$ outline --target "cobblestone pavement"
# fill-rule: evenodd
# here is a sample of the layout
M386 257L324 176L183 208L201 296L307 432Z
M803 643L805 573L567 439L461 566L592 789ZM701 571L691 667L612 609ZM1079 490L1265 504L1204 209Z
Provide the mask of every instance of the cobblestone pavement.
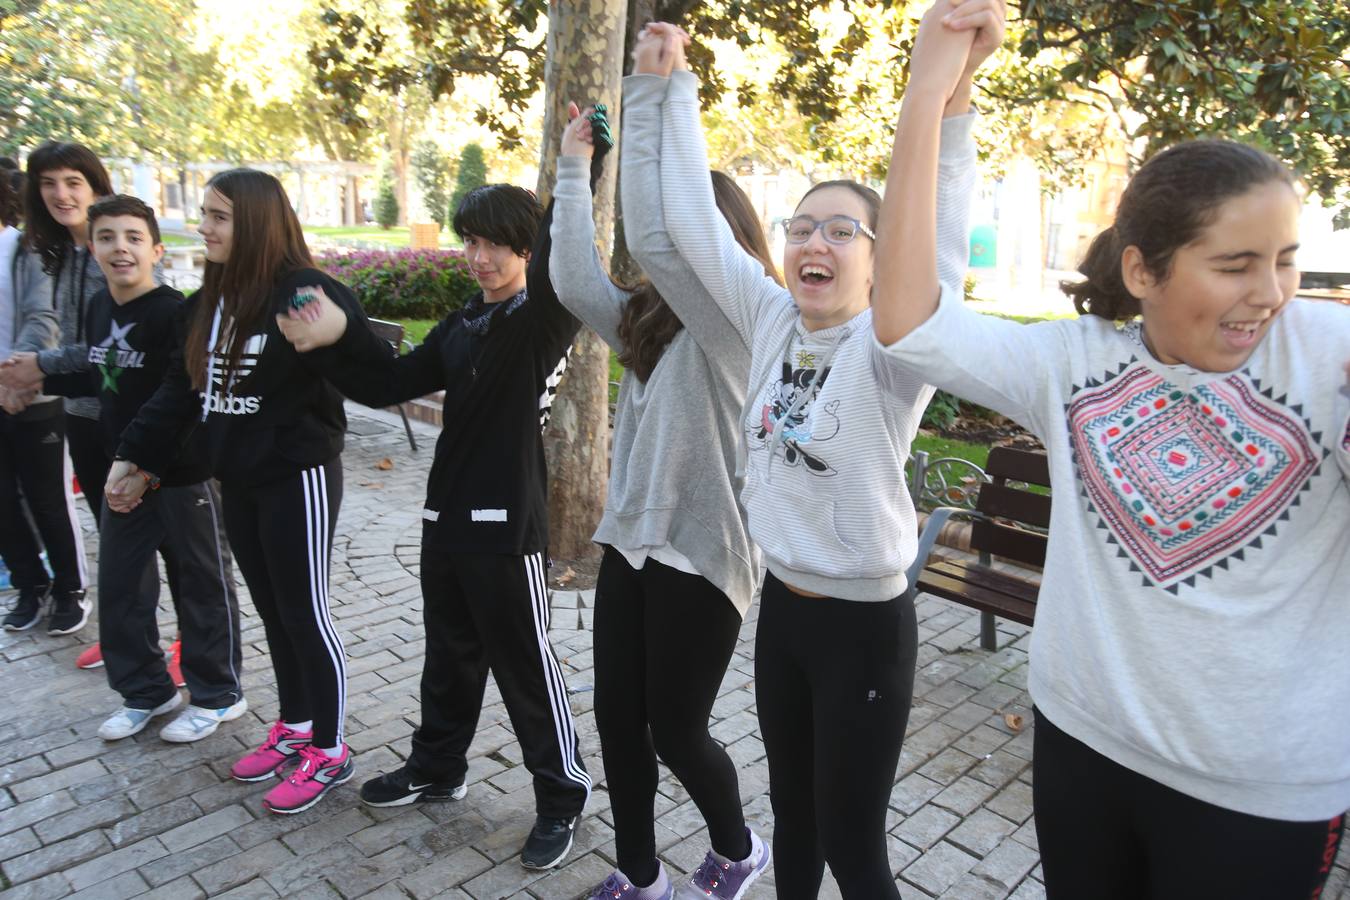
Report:
M133 739L106 745L94 733L117 703L101 671L78 671L72 662L97 628L67 637L0 632L0 898L253 896L573 899L612 869L613 838L592 709L591 597L588 592L554 591L552 638L564 665L588 767L598 783L566 866L547 874L523 870L516 854L534 818L531 786L499 695L491 682L471 755L468 798L461 802L378 810L361 806L356 789L362 779L401 762L416 718L422 653L418 560L419 514L434 432L422 425L423 450L412 456L396 418L363 412L353 416L332 574L333 611L350 657L348 740L357 755L358 777L305 814L270 816L259 805L268 784L242 785L226 777L232 760L262 735L278 709L260 621L246 602L243 627L250 713L198 744L168 745L157 738L155 725ZM997 653L978 649L978 618L969 611L926 596L919 604L920 656L915 701L888 819L892 867L906 898L1043 898L1031 811L1030 726L1015 734L1004 715L1030 717L1025 689L1028 630L1003 623ZM772 832L764 754L755 719L752 677L753 609L715 707L713 732L736 760L748 820L766 839ZM669 870L689 873L708 848L699 814L679 784L666 775L657 798L657 847ZM1349 896L1344 849L1325 897ZM747 896L772 898L772 870ZM829 876L821 897L839 896ZM86 517L91 557L97 540ZM386 472L375 465L386 456L395 464Z

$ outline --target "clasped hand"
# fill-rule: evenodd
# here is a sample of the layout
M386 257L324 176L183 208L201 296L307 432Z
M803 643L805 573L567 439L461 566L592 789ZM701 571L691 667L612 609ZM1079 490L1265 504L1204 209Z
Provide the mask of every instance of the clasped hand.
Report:
M307 352L334 344L342 337L347 327L346 312L336 305L319 286L302 287L297 291L296 300L285 314L276 316L278 326L283 336L300 352Z
M134 463L127 460L115 460L110 468L104 490L104 502L109 509L119 513L127 513L138 507L151 480Z

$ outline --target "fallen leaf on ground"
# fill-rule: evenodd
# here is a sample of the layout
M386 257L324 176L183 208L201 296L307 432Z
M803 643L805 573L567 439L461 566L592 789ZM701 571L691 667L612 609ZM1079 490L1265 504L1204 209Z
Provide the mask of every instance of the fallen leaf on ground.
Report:
M1024 724L1024 720L1022 716L1017 714L1009 713L1004 716L1005 725L1014 732L1020 732Z
M392 459L385 457L375 464L375 468L382 471L386 471L391 470L394 466Z
M560 584L565 584L576 576L573 569L569 566L560 573L556 575L554 580Z

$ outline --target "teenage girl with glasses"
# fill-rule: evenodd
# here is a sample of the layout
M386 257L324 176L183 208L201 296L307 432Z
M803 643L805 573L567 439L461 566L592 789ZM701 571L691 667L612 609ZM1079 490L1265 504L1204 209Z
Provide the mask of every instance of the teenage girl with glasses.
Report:
M885 356L872 338L870 302L875 261L872 244L880 198L870 189L852 182L825 182L807 192L789 223L783 264L787 289L765 274L762 264L738 245L713 203L694 79L683 67L683 33L658 23L647 28L668 39L672 68L664 101L659 166L664 221L675 248L752 351L747 405L738 418L745 442L743 502L751 532L767 562L755 651L757 707L769 766L779 898L815 897L826 861L846 898L898 897L887 853L886 813L910 706L918 630L904 574L916 551L916 517L905 484L903 463L932 389ZM943 110L940 243L951 248L966 247L965 210L975 171L968 110L971 74L1002 38L1002 7L996 0L968 0L969 10L986 13L988 31ZM630 246L641 265L656 264L665 247L639 241ZM952 269L943 278L959 291L961 271ZM920 74L929 62L916 54L910 70Z

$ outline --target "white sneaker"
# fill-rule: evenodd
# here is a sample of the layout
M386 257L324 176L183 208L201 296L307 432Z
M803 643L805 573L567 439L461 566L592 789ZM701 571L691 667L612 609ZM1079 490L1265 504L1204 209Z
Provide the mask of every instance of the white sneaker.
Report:
M207 709L190 704L171 722L162 728L159 735L164 741L178 743L193 742L204 738L214 733L220 724L239 718L248 710L247 698L241 698L237 703L223 708L215 709Z
M151 718L175 710L181 703L181 697L176 691L171 698L157 707L148 710L123 707L100 726L97 733L100 738L110 741L122 739L138 733L145 728Z

